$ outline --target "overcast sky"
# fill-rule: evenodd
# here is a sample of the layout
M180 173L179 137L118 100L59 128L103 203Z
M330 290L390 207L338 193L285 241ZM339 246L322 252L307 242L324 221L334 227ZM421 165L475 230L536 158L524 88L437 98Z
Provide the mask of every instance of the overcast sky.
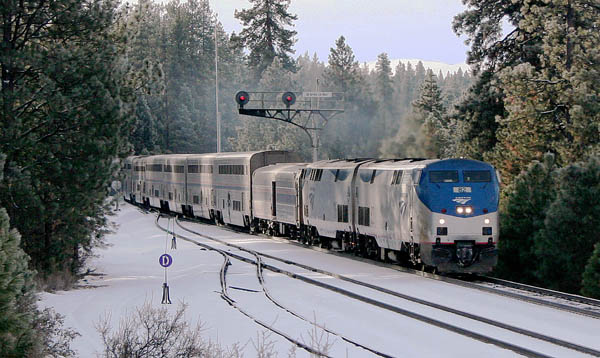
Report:
M357 60L363 62L376 60L378 53L387 52L390 58L415 58L453 64L465 62L467 47L464 43L464 38L457 37L452 30L451 23L454 16L465 9L460 0L292 0L289 11L299 17L294 26L297 32L296 55L304 54L307 50L311 56L316 52L321 61L326 61L330 50L339 36L343 35L353 50ZM249 0L210 0L211 7L218 15L219 20L227 32L240 31L242 27L240 21L234 18L234 10L251 7Z

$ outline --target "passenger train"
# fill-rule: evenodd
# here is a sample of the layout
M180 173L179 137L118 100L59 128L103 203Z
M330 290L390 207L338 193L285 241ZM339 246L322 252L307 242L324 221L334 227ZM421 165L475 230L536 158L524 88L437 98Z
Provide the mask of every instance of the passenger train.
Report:
M443 273L485 273L491 271L497 262L499 182L495 169L487 163L466 159L352 159L326 160L313 163L302 163L298 155L284 151L259 151L240 153L158 155L129 157L124 161L122 186L125 198L132 203L179 214L188 217L209 220L218 224L241 227L250 231L286 236L310 244L393 262L408 262L433 268Z

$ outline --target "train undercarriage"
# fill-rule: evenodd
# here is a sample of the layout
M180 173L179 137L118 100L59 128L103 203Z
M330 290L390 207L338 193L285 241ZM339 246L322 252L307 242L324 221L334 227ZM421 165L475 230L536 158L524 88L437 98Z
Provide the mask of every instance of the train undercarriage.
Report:
M254 234L258 233L270 236L288 238L309 246L315 246L332 251L349 253L356 256L389 263L393 263L412 268L438 272L466 274L473 273L482 273L491 271L497 262L497 250L494 244L482 245L477 245L473 242L457 242L451 245L443 245L435 244L425 245L402 243L401 250L395 250L379 247L375 238L370 236L341 231L336 231L336 237L332 238L319 235L317 228L313 226L299 225L275 222L269 220L245 218L245 226L232 226L224 223L222 215L219 211L210 211L209 220L194 215L192 206L182 205L182 216L221 226L230 226L236 230L240 230ZM150 210L151 206L148 198L143 198L142 204L135 201L135 195L131 195L128 202ZM181 215L170 210L167 201L157 208L160 212Z

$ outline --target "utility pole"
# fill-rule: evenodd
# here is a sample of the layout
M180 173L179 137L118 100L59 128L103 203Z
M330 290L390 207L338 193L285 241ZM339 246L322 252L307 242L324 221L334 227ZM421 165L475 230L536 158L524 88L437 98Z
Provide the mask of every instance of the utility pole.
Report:
M217 132L217 153L221 153L221 116L219 110L219 94L218 71L218 47L217 32L217 28L215 25L215 40L214 38L215 44L215 96L216 110Z
M318 160L319 134L317 130L313 130L311 138L313 150L312 157L313 162L317 162ZM316 108L318 112L320 105L320 97L317 97L316 100L317 103ZM316 92L319 92L319 80L317 77L316 82ZM316 128L317 123L316 125L315 119L316 118L312 117L312 124L313 128Z

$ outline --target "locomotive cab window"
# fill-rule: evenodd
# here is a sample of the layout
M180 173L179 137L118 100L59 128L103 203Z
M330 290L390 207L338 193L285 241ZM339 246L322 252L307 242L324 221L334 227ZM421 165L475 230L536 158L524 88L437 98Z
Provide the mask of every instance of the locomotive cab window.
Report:
M464 182L471 182L475 183L480 182L491 182L491 172L489 171L463 171L463 174Z
M455 183L459 181L458 178L458 171L448 170L444 170L446 171L430 171L429 174L429 179L430 183Z

